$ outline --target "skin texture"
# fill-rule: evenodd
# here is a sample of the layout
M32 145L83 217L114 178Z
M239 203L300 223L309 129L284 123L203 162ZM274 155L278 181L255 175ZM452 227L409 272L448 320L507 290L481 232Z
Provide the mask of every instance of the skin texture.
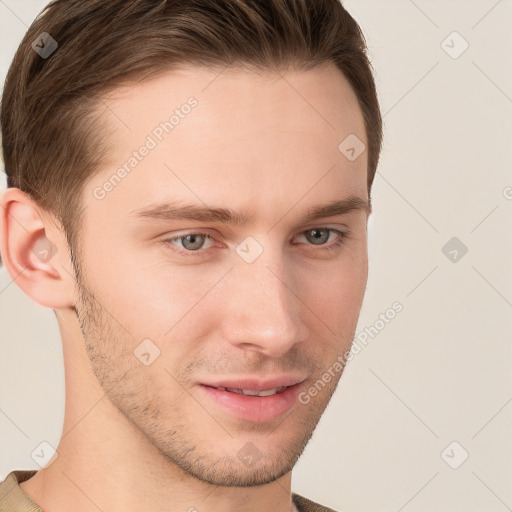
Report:
M1 196L1 252L8 271L31 299L55 311L62 339L66 380L65 420L56 460L20 486L44 509L54 512L125 511L293 511L290 495L291 470L308 442L339 381L341 371L307 404L297 403L283 416L268 422L244 422L212 403L198 388L199 381L248 376L300 375L306 378L303 389L307 389L351 347L367 281L367 211L357 210L303 224L300 217L311 207L352 195L368 200L366 178L367 152L351 162L337 149L342 140L354 133L367 145L362 115L355 95L343 75L331 64L308 71L264 74L236 68L217 73L198 67L182 67L147 81L110 92L98 112L110 125L115 148L111 163L91 179L85 187L83 243L78 283L63 232L59 224L18 189L7 189ZM253 215L253 221L243 226L185 220L137 220L130 212L158 201L172 199L201 205L219 205ZM148 134L191 96L199 102L127 176L100 200L92 194L145 142ZM143 339L150 339L160 349L160 355L147 367L133 353ZM250 235L264 250L254 262L248 264L235 250ZM338 249L321 250L339 240L337 233L326 231L319 242L307 231L327 227L351 232ZM242 464L236 453L251 441L262 455L251 467ZM55 247L54 256L44 262L31 249L50 240ZM164 244L163 239L195 233L208 233L213 239L199 237L194 244L183 239Z

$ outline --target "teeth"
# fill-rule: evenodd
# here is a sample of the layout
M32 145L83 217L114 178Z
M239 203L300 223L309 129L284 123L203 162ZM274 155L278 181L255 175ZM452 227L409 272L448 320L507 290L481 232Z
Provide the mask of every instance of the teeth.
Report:
M258 391L233 388L218 387L217 389L224 391L225 390L236 393L241 394L248 396L260 396L260 397L273 395L274 394L279 393L285 390L286 386L276 388L267 390Z

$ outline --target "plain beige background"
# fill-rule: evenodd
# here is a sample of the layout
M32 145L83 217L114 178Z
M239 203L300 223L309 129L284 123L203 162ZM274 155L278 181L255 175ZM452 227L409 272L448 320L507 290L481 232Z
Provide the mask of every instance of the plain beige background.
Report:
M369 227L370 275L357 333L361 340L365 332L368 340L347 366L338 389L294 472L293 490L342 512L506 511L512 507L512 404L511 365L512 299L512 31L512 0L345 0L346 7L360 23L367 39L376 75L385 124L385 145L373 191L374 210ZM38 469L30 454L43 441L58 445L63 421L64 380L60 337L53 313L27 299L3 268L0 273L0 479L13 469ZM47 2L32 0L0 0L0 77L2 85L13 54L30 23ZM378 320L397 300L404 307L388 324ZM4 176L0 173L0 187L5 188Z

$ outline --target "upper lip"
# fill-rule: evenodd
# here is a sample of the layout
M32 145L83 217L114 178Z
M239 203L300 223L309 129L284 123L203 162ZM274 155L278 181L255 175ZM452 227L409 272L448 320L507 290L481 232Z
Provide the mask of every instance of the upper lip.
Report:
M281 387L289 387L304 381L306 377L281 375L271 378L262 379L260 378L233 378L210 382L201 382L200 384L213 387L220 387L259 391L268 390Z

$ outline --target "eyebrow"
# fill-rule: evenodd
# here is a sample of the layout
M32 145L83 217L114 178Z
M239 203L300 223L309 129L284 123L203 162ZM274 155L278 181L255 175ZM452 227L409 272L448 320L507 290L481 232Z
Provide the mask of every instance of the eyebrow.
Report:
M218 222L240 226L250 223L255 219L246 213L219 206L204 206L184 203L179 201L167 201L160 203L154 203L146 207L131 211L128 215L137 219L154 220L192 220L202 222ZM301 223L307 222L321 218L347 214L353 211L360 211L371 212L371 205L369 201L356 196L349 196L341 200L337 200L321 205L314 206L307 210L300 220Z

